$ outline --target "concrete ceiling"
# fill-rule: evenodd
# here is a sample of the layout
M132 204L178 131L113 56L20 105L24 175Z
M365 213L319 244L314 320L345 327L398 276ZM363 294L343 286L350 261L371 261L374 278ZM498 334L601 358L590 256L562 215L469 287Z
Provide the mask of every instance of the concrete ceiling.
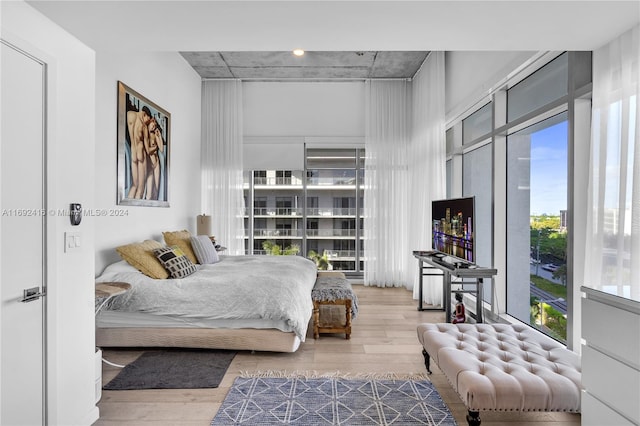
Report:
M391 52L385 51L347 52L321 51L305 52L304 56L298 57L289 52L180 52L190 65L204 78L274 79L353 79L376 78L412 78L427 56L429 52Z
M301 66L297 71L305 75L344 75L349 69L351 60L374 58L370 73L388 66L375 64L378 56L396 62L388 52L471 51L539 51L594 50L636 25L640 20L640 0L550 0L515 0L509 1L457 0L369 1L361 0L235 1L207 0L185 1L151 0L124 1L120 0L26 0L31 5L98 53L102 51L121 52L184 52L188 60L198 61L199 67L219 67L202 61L205 56L213 59L218 51L231 74L257 75L258 61L267 61L262 65L272 67L272 75L293 75L295 66L290 66L286 54L295 48L302 48L313 54L303 59L309 62L318 61L315 68ZM362 76L368 73L357 62L352 72ZM337 59L344 60L343 66L325 65L324 59L333 65ZM237 60L255 64L247 66L235 66ZM210 69L207 73L225 72L222 65L219 70ZM363 57L352 58L354 52L364 53ZM13 2L0 1L0 9Z

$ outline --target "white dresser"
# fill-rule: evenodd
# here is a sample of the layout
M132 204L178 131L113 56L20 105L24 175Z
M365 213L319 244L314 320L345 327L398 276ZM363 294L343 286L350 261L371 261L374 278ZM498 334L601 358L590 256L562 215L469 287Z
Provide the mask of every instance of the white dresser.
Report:
M640 425L640 302L612 295L586 287L581 287L585 295L582 299L582 332L583 336L582 357L582 382L583 386L582 405L582 426L595 426Z

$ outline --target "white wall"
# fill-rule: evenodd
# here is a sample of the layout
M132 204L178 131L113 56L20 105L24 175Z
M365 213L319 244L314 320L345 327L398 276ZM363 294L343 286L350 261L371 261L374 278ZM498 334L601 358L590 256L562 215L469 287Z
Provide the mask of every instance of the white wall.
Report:
M95 135L95 53L24 2L2 2L2 37L48 63L48 146L47 199L49 209L69 210L69 203L79 202L87 206L93 204L94 182L93 164ZM88 425L97 419L98 411L94 399L94 220L88 216L78 227L71 227L68 216L53 214L47 217L47 232L48 284L47 293L48 371L48 403L49 425ZM71 255L63 252L63 236L66 231L81 232L82 247Z
M364 82L244 82L243 87L243 128L245 137L262 136L296 136L309 137L332 136L363 137L365 126L365 107Z
M119 245L147 239L155 239L162 242L162 231L168 231L185 229L195 232L195 218L200 208L200 176L199 172L201 128L201 79L178 53L154 53L122 54L98 51L96 65L96 95L95 203L89 208L120 211L125 216L108 216L96 218L95 273L100 274L105 266L120 259L114 249ZM117 80L122 82L171 114L171 131L169 143L169 207L117 206Z

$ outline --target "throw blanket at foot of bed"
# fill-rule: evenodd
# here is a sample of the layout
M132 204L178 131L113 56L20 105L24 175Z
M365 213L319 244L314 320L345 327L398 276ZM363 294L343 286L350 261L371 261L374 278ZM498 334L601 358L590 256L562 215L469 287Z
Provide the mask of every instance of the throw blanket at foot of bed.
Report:
M446 323L430 324L424 323L417 326L418 339L424 348L425 365L430 374L430 359L432 358L456 391L469 411L467 418L469 425L480 425L479 411L557 411L580 412L581 378L580 357L556 341L525 325L493 324L450 324Z
M318 339L320 333L345 333L345 338L350 340L351 330L351 322L357 315L358 307L357 298L351 286L344 273L337 271L331 271L329 272L319 272L316 282L312 291L314 328L314 338ZM331 309L340 306L344 306L343 317L344 321L336 321L330 314Z

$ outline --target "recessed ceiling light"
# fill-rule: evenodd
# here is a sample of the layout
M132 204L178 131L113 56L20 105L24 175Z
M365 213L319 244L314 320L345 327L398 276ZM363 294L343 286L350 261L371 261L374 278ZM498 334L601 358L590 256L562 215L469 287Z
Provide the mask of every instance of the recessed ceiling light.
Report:
M298 49L294 49L293 52L294 55L299 57L304 55L305 53L306 52L302 49L296 48Z

